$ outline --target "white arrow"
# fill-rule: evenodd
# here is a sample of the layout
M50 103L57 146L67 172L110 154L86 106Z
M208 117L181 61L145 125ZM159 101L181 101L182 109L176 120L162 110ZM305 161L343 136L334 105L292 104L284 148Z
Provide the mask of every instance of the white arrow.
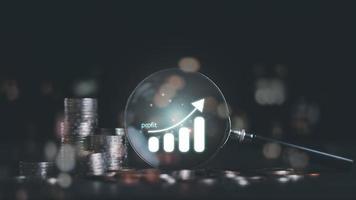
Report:
M185 117L182 120L175 124L169 127L163 129L153 130L148 130L148 133L153 133L164 132L174 128L178 126L188 119L189 117L193 115L195 111L200 110L198 111L203 112L204 104L205 99L201 99L191 103L194 107L194 109Z

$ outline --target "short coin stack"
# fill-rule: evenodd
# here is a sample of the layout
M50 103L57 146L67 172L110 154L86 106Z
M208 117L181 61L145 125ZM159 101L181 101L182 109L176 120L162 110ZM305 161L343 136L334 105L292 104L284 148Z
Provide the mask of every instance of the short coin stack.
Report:
M47 178L55 175L55 170L54 163L52 162L27 162L21 161L19 165L19 167L20 175L25 177L28 178L34 178L45 179Z
M94 152L103 153L106 165L107 171L116 171L122 169L126 163L127 155L127 143L125 137L125 133L123 128L114 128L110 129L106 128L100 128L99 135L95 135L91 137L91 148Z
M89 155L88 160L88 175L96 176L100 176L105 174L104 173L106 172L106 165L104 155L103 153L93 153Z
M101 134L104 134L105 140L105 146L104 146L106 157L107 167L109 171L115 171L121 169L126 165L127 155L127 142L125 138L125 133L123 128L117 128L113 129L101 129Z

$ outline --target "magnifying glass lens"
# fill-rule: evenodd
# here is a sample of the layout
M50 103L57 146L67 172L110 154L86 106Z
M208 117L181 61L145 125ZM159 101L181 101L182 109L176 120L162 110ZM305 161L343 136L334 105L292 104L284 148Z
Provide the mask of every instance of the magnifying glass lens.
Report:
M144 161L154 167L166 169L192 168L200 165L207 161L214 156L226 141L230 132L230 123L228 107L225 99L219 88L206 76L198 72L186 72L179 69L167 69L155 73L149 76L140 83L131 94L127 102L125 112L125 127L127 131L128 140L135 151Z

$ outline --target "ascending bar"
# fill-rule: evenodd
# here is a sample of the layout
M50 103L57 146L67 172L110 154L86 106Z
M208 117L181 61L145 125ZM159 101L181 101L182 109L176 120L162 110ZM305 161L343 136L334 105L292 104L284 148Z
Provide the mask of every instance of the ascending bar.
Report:
M184 127L183 127L179 129L179 150L182 152L188 152L189 150L189 146L190 146L189 142L190 138L190 130L188 128Z
M174 150L174 135L171 133L167 133L164 135L163 142L163 147L164 151L169 152L175 151Z
M205 149L205 121L203 117L196 117L194 120L194 150L197 152L203 152Z
M148 148L150 152L157 152L159 149L159 139L156 137L150 137L148 140Z

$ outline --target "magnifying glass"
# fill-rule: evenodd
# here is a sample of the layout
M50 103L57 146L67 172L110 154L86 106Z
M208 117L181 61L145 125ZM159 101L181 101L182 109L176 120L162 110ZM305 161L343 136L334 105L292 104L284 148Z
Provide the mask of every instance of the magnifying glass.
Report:
M177 68L172 68L159 71L152 74L139 83L128 99L125 110L125 119L124 124L127 132L127 136L130 143L135 152L147 163L153 167L164 169L187 169L197 167L203 165L217 154L224 145L231 135L240 141L251 140L260 140L279 143L288 146L348 163L353 163L353 160L300 146L252 134L247 133L243 130L232 130L228 106L223 94L216 84L206 76L198 72L187 72Z

